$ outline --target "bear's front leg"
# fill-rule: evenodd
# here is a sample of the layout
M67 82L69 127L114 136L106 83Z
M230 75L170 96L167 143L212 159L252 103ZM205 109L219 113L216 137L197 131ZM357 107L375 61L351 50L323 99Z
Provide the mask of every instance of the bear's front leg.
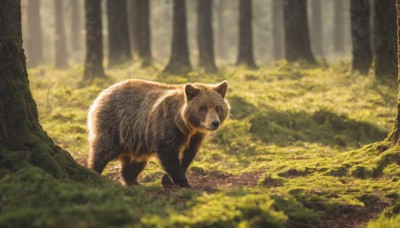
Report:
M162 165L170 178L172 179L174 185L185 188L190 188L190 186L185 175L185 173L181 166L179 158L179 149L177 148L161 148L157 150L157 153Z

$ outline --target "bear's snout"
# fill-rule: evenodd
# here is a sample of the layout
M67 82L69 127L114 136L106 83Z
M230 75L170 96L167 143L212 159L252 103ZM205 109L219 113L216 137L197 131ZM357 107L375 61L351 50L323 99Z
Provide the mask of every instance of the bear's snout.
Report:
M220 121L219 120L216 120L212 121L212 126L216 129L219 127L220 123Z

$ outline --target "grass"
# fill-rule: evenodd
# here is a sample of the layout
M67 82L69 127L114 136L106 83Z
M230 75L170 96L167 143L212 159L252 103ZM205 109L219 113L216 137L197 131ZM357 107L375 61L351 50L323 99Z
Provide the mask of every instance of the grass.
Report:
M400 170L400 148L387 149L388 145L384 140L392 126L395 115L396 89L389 85L376 82L373 75L364 76L350 71L351 65L343 62L336 65L311 68L282 61L254 71L241 68L226 68L213 75L196 72L183 76L161 74L158 66L145 70L134 67L123 67L107 71L109 78L86 86L80 83L83 71L80 66L62 72L44 66L29 70L30 85L37 103L42 126L59 146L69 151L76 160L84 161L88 154L86 119L88 108L101 90L114 83L129 78L138 78L173 83L200 82L215 83L225 79L229 81L228 99L232 107L231 117L221 129L209 135L189 171L189 180L195 188L188 190L162 190L160 181L163 171L156 159L152 160L139 179L144 185L140 187L122 187L117 182L118 163L111 163L104 174L110 181L102 185L78 183L71 181L57 181L37 168L28 167L0 178L0 224L15 226L29 225L39 227L102 226L119 226L181 227L185 226L202 227L295 227L367 225L371 227L392 227L399 222Z

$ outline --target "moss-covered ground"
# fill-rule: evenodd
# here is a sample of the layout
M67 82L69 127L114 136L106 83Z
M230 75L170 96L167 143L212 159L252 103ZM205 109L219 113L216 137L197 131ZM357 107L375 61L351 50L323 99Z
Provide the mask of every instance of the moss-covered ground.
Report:
M0 227L139 227L144 226L159 227L341 227L367 226L372 227L396 227L400 222L400 148L389 148L384 140L391 129L395 114L395 103L397 99L397 86L376 82L373 75L364 76L351 72L349 64L343 62L332 66L306 67L281 61L266 68L254 70L227 67L212 75L196 72L183 76L160 74L161 66L144 70L137 67L122 67L107 71L108 79L94 82L90 85L81 84L83 69L79 67L64 71L58 71L44 66L29 70L30 86L38 106L42 126L57 144L68 151L79 163L84 164L88 153L86 120L88 108L100 91L113 83L130 78L138 78L173 83L200 82L215 83L225 79L229 81L228 99L232 107L230 119L215 133L210 134L187 174L193 189L162 189L160 182L163 171L155 157L139 178L143 186L135 187L123 187L118 183L118 162L110 163L104 174L105 183L81 183L67 179L59 181L37 168L29 166L1 176L0 183Z

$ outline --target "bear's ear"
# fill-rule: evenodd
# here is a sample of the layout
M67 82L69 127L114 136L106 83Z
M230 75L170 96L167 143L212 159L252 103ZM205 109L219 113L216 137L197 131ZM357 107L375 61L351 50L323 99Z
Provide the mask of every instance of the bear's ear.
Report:
M224 98L225 98L227 91L228 87L228 83L226 80L222 82L215 87L215 90Z
M185 94L188 102L190 100L197 95L200 91L200 90L194 87L190 84L186 84L185 87Z

